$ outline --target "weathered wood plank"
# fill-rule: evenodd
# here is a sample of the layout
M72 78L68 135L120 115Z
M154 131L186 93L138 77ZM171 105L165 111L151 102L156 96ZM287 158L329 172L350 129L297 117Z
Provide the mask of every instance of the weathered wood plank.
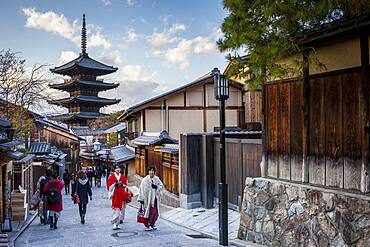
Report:
M343 140L342 115L343 111L342 106L342 76L331 76L325 78L325 105L326 110L325 123L326 145L326 185L341 188L343 188Z
M290 99L291 101L290 94L291 96L290 87L290 83L280 83L279 86L279 116L280 114L279 121L279 135L278 139L279 139L278 145L279 163L278 170L279 168L279 178L289 180L291 179L290 154L290 112L291 104Z
M243 175L242 169L242 165L240 157L241 150L241 146L240 142L238 143L226 142L226 167L227 165L226 174L226 180L228 184L228 200L230 204L238 205L238 196L241 196L242 186L243 188L242 173Z
M267 110L266 108L267 115L266 119L268 128L267 129L267 157L268 167L267 176L271 177L278 178L278 117L279 111L278 88L278 84L271 84L266 86L266 92Z
M325 185L325 112L324 97L325 89L324 78L318 78L310 80L310 85L311 91L309 99L309 117L310 121L309 132L309 148L308 152L309 156L308 158L309 174L309 183L323 185Z
M303 119L303 109L302 111L303 103L303 81L294 81L291 86L291 122L290 120L291 131L291 180L296 181L302 181L302 160L303 162L302 153L302 147L303 143L302 139Z
M364 106L360 106L360 98L362 93L360 91L362 81L360 72L343 75L343 118L344 140L344 189L351 189L360 190L361 175L362 145L361 136L362 138L362 128L361 117Z

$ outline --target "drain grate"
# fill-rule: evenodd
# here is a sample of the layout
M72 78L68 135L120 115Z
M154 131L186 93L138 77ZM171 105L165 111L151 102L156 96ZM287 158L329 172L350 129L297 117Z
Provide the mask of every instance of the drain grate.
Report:
M185 236L191 237L189 238L200 239L209 239L209 237L201 234L188 234Z
M125 237L129 237L134 236L138 234L137 232L117 232L110 235L113 237L120 238Z

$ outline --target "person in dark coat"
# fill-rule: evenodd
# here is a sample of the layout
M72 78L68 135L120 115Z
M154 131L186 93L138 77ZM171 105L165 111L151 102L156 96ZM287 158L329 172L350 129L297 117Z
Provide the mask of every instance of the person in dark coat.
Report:
M39 215L41 224L45 224L45 226L48 222L48 213L46 207L47 202L46 197L47 196L44 192L44 189L47 183L51 180L51 176L53 172L51 169L47 169L45 173L45 176L42 176L40 177L37 185L37 189L39 190L41 199L42 199L40 203L38 215Z
M72 176L71 175L68 171L68 169L65 169L65 173L63 175L63 179L65 186L65 193L68 194L69 194L70 190L70 181L72 180Z
M89 196L91 201L92 199L92 192L90 184L88 180L87 176L84 171L79 171L77 174L77 180L75 183L74 189L72 192L72 196L75 192L77 194L80 200L80 203L78 204L79 208L79 212L81 220L81 223L84 224L85 222L86 209L87 207Z

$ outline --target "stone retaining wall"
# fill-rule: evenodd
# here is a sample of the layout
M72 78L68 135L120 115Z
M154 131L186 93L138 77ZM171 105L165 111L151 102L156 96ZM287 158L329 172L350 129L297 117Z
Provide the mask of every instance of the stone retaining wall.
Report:
M238 236L239 239L251 241L261 244L271 246L370 246L370 196L349 193L328 189L262 178L247 178L244 192Z

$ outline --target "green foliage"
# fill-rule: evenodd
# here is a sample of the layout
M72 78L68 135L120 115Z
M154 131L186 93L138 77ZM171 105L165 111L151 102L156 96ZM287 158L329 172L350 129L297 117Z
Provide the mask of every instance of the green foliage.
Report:
M118 140L118 133L116 133L112 132L114 133L109 133L109 139L107 143L108 147L110 148L116 146L117 146Z
M296 37L300 34L314 29L324 24L370 12L370 0L273 0L224 0L224 6L229 12L228 16L225 18L221 28L225 36L218 41L219 51L229 51L228 58L233 65L228 76L237 75L244 77L251 74L251 78L248 82L251 88L256 87L262 82L269 78L279 77L300 71L304 65L302 61L297 59L295 68L291 68L277 63L278 60L289 55L300 53L310 48L300 46ZM313 58L313 62L323 66L317 59ZM247 64L250 70L245 70ZM240 53L245 56L239 56Z

